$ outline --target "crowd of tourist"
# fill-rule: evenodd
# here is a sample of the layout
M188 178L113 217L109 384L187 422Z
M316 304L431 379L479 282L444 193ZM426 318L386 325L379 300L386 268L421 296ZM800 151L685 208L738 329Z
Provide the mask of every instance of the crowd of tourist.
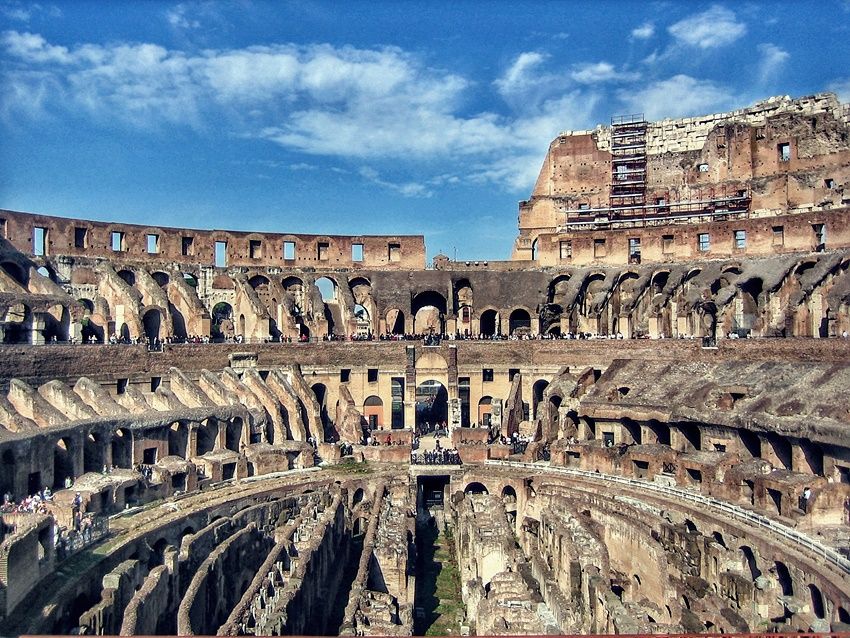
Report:
M46 487L39 492L26 497L19 502L14 501L11 494L5 493L3 499L3 503L0 507L0 513L29 513L48 514L46 504L55 500L49 487Z
M421 452L411 452L410 463L416 465L460 465L461 461L459 453L457 449L452 448L446 449L439 448L432 450L428 450Z

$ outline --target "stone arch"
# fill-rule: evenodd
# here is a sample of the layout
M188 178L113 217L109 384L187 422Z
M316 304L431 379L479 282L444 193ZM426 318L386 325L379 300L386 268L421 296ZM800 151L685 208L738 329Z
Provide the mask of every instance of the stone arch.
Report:
M145 334L150 344L160 339L162 325L163 315L162 311L157 307L152 307L144 311L142 318Z
M68 341L70 334L70 326L71 320L70 313L67 307L61 304L53 304L44 315L44 328L42 332L46 342L63 341Z
M445 296L433 290L419 292L413 299L411 305L411 312L413 316L413 333L422 334L432 333L440 334L445 332L445 317L447 310L447 304Z
M232 306L228 302L220 301L213 306L211 317L211 331L213 337L222 338L232 338L234 335L233 310Z
M315 279L315 286L319 291L323 302L327 303L336 302L338 299L339 286L336 280L326 275Z
M754 552L751 547L742 544L739 548L741 563L744 569L745 573L748 573L754 582L762 573L758 566L757 560Z
M396 308L390 308L386 314L386 334L401 335L405 334L405 316L403 312Z
M479 324L479 332L485 336L493 336L500 333L499 326L499 316L497 310L493 309L486 309L481 314Z
M45 264L38 267L36 271L39 275L46 278L50 280L54 283L58 283L58 278L54 270L49 266Z
M525 308L517 308L510 313L509 320L509 334L528 334L532 332L531 315Z
M420 430L428 424L432 427L438 423L448 422L448 394L445 385L437 380L430 379L422 382L416 387L415 401L416 425Z
M357 488L354 492L352 496L352 506L356 505L363 501L365 496L365 492L363 488Z
M382 399L376 395L370 395L364 400L362 412L364 418L365 418L371 429L382 428L384 424L384 411Z
M474 481L467 484L464 489L464 494L490 494L487 488L482 482Z
M132 270L124 268L118 271L117 272L118 277L122 279L129 287L134 287L136 283L136 278L135 274Z
M161 287L164 288L170 283L170 276L166 273L162 271L155 271L150 273L155 282Z
M486 395L479 400L477 410L477 422L483 426L488 427L490 426L492 414L492 396Z

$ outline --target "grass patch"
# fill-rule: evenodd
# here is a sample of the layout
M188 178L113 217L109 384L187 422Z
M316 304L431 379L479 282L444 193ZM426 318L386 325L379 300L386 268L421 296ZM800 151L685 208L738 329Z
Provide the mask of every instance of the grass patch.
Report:
M461 596L461 587L459 570L453 554L453 539L450 531L438 533L434 546L434 552L429 571L434 570L437 574L429 574L435 577L434 596L438 601L431 615L432 621L425 632L425 636L435 636L460 635L460 622L463 617L465 608Z

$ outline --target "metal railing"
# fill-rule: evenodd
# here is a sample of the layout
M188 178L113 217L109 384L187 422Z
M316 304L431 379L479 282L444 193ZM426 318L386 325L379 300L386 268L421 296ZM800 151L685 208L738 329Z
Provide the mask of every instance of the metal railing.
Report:
M831 548L827 547L796 530L767 517L726 502L676 487L672 487L647 481L577 469L547 466L524 462L488 460L486 465L506 466L578 476L600 482L621 484L634 488L676 498L704 506L738 520L767 530L799 545L836 567L846 574L850 574L850 561Z

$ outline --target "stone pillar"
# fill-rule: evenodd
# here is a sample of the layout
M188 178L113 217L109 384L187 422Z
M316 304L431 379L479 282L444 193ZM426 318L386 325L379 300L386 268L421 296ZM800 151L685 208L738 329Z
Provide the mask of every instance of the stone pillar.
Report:
M502 432L502 399L493 398L491 404L491 427L501 432L505 436L509 436L509 432Z
M416 422L416 374L415 363L416 359L415 346L407 346L406 353L405 386L404 415L405 428L415 428Z

